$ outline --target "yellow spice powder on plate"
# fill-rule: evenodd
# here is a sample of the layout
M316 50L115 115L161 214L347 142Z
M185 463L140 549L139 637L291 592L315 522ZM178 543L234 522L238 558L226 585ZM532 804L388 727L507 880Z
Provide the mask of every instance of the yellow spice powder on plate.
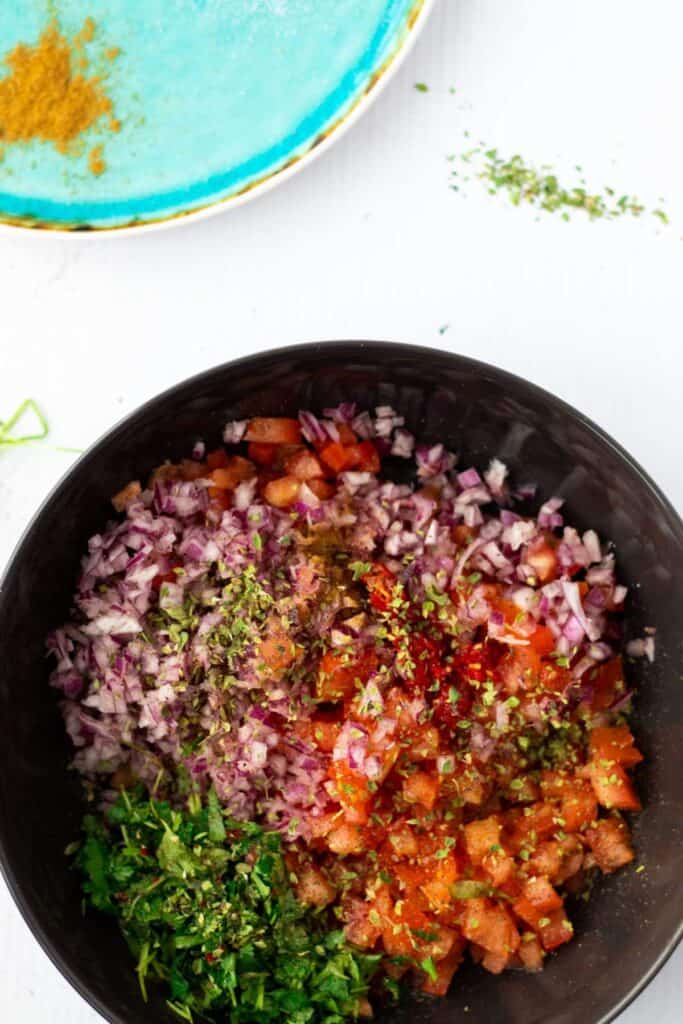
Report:
M102 77L86 75L88 64L82 45L91 41L95 32L95 23L88 17L79 33L71 40L61 33L55 21L47 27L34 46L21 42L9 53L4 62L10 71L0 82L0 144L25 143L36 140L52 144L62 153L73 152L76 141L103 116L109 115L108 130L118 130L119 125L112 115L112 103L104 88ZM105 168L100 145L91 151L89 165L93 174L101 174Z

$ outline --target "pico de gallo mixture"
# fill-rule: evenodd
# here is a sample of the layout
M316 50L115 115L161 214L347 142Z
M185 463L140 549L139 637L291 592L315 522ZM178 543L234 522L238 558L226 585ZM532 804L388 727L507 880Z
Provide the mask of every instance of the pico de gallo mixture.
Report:
M508 969L540 971L547 956L572 939L571 900L586 894L597 873L611 873L635 860L627 816L641 809L632 773L642 759L627 721L633 695L627 680L629 657L654 658L655 633L624 641L625 588L616 578L614 550L591 529L581 533L565 521L559 496L534 506L533 485L510 482L505 464L494 458L484 472L464 466L441 443L419 445L392 407L361 411L348 402L315 415L230 422L214 451L197 441L189 459L157 467L147 481L132 481L112 499L117 517L88 542L71 621L48 639L57 664L52 674L88 802L82 837L72 848L89 904L117 918L135 957L141 989L159 981L177 1018L241 1022L339 1022L366 1015L407 987L432 997L444 996L467 955L494 975Z

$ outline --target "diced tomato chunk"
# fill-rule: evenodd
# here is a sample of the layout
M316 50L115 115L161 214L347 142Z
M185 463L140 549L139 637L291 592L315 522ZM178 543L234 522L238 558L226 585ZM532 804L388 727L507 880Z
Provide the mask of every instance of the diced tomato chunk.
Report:
M233 490L243 481L249 479L255 475L255 468L252 462L239 456L233 456L229 458L227 465L215 469L211 472L210 476L214 486L220 489L227 490Z
M230 457L224 448L219 448L209 453L206 457L206 465L209 471L228 466L230 461Z
M630 779L623 767L612 760L600 760L591 762L588 767L591 781L598 802L606 808L630 811L637 811L641 810L641 804Z
M622 658L618 656L603 663L589 672L587 681L592 687L593 695L589 703L594 710L602 710L610 707L621 693L625 692L623 665Z
M454 975L462 962L465 941L460 939L454 949L446 957L435 964L435 977L427 976L422 985L422 991L427 994L435 996L445 996L449 988Z
M571 832L577 832L590 822L596 819L598 810L596 797L590 787L577 783L568 788L562 799L560 809L560 815L564 822L564 830Z
M274 444L257 442L251 442L248 446L248 455L251 460L257 464L263 466L271 466L276 460L278 452L278 446Z
M496 975L501 973L509 966L511 955L507 954L494 953L486 951L481 961L481 966L486 970Z
M121 490L114 495L111 500L114 507L117 512L122 512L129 503L141 494L142 488L139 481L135 480L130 482Z
M518 950L518 955L525 970L532 972L537 972L541 970L543 966L544 950L537 938L527 935L522 937L522 940Z
M634 853L631 845L628 827L624 821L617 817L610 817L598 821L586 830L585 838L591 849L598 867L605 873L610 873L631 862L634 858Z
M335 486L328 481L317 478L307 480L307 485L320 501L326 501L333 497L335 493Z
M358 825L344 823L335 827L326 837L327 845L331 851L341 856L362 853L365 847L362 830Z
M573 938L574 930L572 924L567 918L564 907L550 912L539 921L539 935L543 946L546 951L551 951L568 942Z
M498 668L498 673L504 687L509 693L515 694L520 690L532 690L539 684L542 665L538 652L532 646L519 646L511 649L502 659Z
M357 444L353 444L346 447L346 466L353 469L364 472L369 472L375 474L379 472L381 464L380 456L374 443L370 439Z
M482 860L482 866L491 880L494 887L499 888L507 883L513 876L515 869L515 862L513 858L502 852L492 852L485 855Z
M377 659L373 650L360 651L351 650L344 653L329 651L324 654L319 663L316 679L316 696L320 701L335 702L352 698L360 686L364 684L377 666Z
M528 925L535 930L539 930L539 922L553 911L561 909L563 905L562 899L547 879L537 877L531 879L525 884L522 897L514 903L513 908L516 914Z
M247 442L255 442L265 444L300 444L302 439L300 427L297 420L288 418L279 418L257 417L249 421L244 438Z
M539 656L544 657L550 654L555 650L557 642L555 636L549 628L541 625L537 627L534 633L529 636L529 641L531 646Z
M225 510L229 509L232 505L232 492L218 487L210 486L208 489L208 495L214 506L220 509Z
M327 467L336 474L341 472L348 467L349 463L346 448L338 442L331 442L320 450L320 457Z
M356 444L358 439L355 433L349 425L344 422L336 423L338 434L339 442L345 446Z
M322 872L312 865L308 864L301 868L297 873L297 881L295 889L298 900L305 905L320 907L328 906L336 897L336 889L325 876Z
M284 466L287 473L302 481L309 481L313 479L322 477L324 473L320 462L314 453L304 447L294 452L285 459Z
M466 901L466 908L463 916L462 931L466 938L482 947L489 952L500 955L508 955L517 951L520 941L519 933L511 916L505 908L487 898L474 898Z
M592 730L589 737L589 748L592 761L612 760L626 767L631 767L643 760L643 756L635 746L633 737L627 725L621 725L610 727L597 727Z
M555 549L548 543L543 541L534 545L526 553L524 557L524 564L528 565L534 572L536 576L541 583L545 583L555 579L558 573L558 561Z
M404 799L409 803L418 803L430 811L433 807L439 794L439 777L418 770L405 778L403 782L402 791Z
M501 823L498 818L491 816L486 818L473 821L463 827L467 852L470 859L476 865L480 864L486 855L496 851L499 847L501 830Z
M341 730L341 723L319 719L313 720L312 735L313 742L322 750L329 753L333 750L337 739Z
M269 481L264 488L263 494L265 501L272 506L278 508L287 508L293 505L298 499L301 482L295 477L289 475Z
M544 876L556 884L560 884L575 874L581 867L583 860L583 848L579 840L574 835L568 835L562 839L553 839L540 842L527 863L529 871L535 874Z

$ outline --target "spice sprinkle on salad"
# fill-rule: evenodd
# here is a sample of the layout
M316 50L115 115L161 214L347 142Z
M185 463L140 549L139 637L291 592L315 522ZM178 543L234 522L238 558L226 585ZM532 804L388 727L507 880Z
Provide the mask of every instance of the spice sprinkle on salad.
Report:
M628 817L642 807L631 775L642 758L631 731L627 657L655 658L654 632L625 644L622 621L627 589L617 581L614 551L591 529L581 533L564 521L562 499L553 496L530 515L533 487L512 488L505 465L494 457L485 472L461 467L443 444L419 445L392 407L360 412L347 402L316 415L231 422L215 451L197 441L189 459L158 467L147 482L132 481L112 499L117 515L87 546L70 623L52 633L47 644L58 663L52 674L88 802L82 837L71 847L89 905L116 918L135 957L142 994L159 982L172 1012L183 1021L334 1023L365 1016L408 987L430 997L444 996L467 955L494 975L508 969L540 971L547 956L572 939L571 900L588 893L592 881L634 861ZM412 484L394 482L408 460L415 465Z

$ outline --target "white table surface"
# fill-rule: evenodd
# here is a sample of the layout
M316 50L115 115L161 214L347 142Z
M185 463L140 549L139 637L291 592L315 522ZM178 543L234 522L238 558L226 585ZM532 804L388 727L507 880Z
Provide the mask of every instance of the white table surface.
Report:
M683 12L672 0L576 0L571 4L534 0L441 0L415 49L370 113L330 152L277 190L232 213L141 237L80 239L0 231L0 419L27 395L37 398L50 419L51 438L41 446L0 452L0 564L4 563L28 518L74 458L59 446L84 447L141 401L198 370L248 352L295 341L342 338L385 338L437 345L496 363L552 390L594 418L631 451L683 511L683 479L678 422L683 378L683 147L681 121ZM664 196L672 225L664 229L654 217L605 223L564 222L514 208L472 184L466 198L449 190L447 154L463 148L465 130L508 153L570 170L581 163L590 185L635 192L652 207ZM0 883L0 1019L12 1024L94 1024L100 1018L81 1001L43 955ZM619 1023L680 1022L682 948ZM415 82L427 82L429 93L415 91Z

